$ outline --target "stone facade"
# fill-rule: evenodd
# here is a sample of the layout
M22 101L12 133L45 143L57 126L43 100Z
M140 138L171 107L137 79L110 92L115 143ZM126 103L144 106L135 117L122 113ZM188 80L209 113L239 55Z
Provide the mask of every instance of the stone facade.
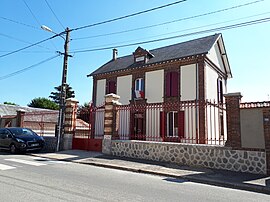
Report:
M265 152L254 151L232 150L231 148L220 146L198 145L190 144L149 142L145 141L130 141L112 140L112 155L124 157L129 157L134 158L151 160L156 161L173 163L183 165L202 167L227 170L253 173L260 174L266 174L266 157Z

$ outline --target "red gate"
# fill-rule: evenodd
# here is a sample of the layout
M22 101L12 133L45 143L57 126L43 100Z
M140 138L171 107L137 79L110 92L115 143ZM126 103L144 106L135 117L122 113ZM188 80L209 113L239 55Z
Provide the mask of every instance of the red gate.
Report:
M104 123L104 109L100 108L98 109L94 108L93 109L91 105L89 108L79 109L77 115L76 123L75 124L73 140L72 145L72 149L77 149L81 150L94 151L101 152L102 150L103 131Z

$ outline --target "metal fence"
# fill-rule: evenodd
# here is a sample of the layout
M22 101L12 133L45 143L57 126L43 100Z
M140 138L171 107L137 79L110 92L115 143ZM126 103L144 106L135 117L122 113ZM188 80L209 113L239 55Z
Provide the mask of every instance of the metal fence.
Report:
M226 112L224 106L210 101L201 102L191 101L185 101L187 102L164 103L160 103L140 105L131 105L119 106L116 108L115 119L116 119L115 134L120 140L137 140L175 142L189 143L196 144L200 142L202 137L205 144L212 144L223 145L226 140L226 123L225 125ZM204 124L205 132L203 136L199 129L200 124ZM203 110L204 117L200 116Z

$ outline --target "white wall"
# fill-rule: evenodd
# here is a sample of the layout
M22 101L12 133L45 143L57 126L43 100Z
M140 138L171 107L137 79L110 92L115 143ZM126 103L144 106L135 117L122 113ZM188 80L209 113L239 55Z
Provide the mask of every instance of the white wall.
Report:
M210 50L208 55L207 55L210 60L225 73L224 67L220 53L217 42Z
M196 98L196 64L193 64L189 65L181 66L181 77L180 81L181 91L181 100L184 101L191 100L195 100Z
M206 65L205 72L206 91L206 99L213 101L212 100L218 101L217 100L217 85L218 73L214 70L208 65Z
M130 103L129 101L131 100L132 79L132 75L128 75L126 76L122 76L117 78L117 95L121 96L119 102L124 105L126 105Z
M163 102L164 90L164 70L158 70L156 71L146 72L145 77L145 98L146 98L148 103L154 103Z
M97 80L97 86L96 90L97 88L96 95L96 106L99 106L103 104L105 100L104 95L105 97L106 81L107 80L103 79L101 80Z

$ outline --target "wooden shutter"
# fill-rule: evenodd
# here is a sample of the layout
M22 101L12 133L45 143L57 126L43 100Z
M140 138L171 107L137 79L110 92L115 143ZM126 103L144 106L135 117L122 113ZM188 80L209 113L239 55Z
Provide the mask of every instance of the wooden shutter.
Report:
M112 93L116 94L116 82L114 81L109 81L108 87L109 89L108 88L108 93Z
M168 72L166 75L166 95L167 97L171 96L171 72Z
M162 111L160 113L160 137L164 139L163 140L165 139L165 136L166 132L165 134L166 128L166 113Z
M184 138L185 125L184 116L184 111L178 111L178 137L180 138Z
M171 96L176 96L176 97L178 96L179 88L178 89L179 83L179 73L177 72L171 72Z

